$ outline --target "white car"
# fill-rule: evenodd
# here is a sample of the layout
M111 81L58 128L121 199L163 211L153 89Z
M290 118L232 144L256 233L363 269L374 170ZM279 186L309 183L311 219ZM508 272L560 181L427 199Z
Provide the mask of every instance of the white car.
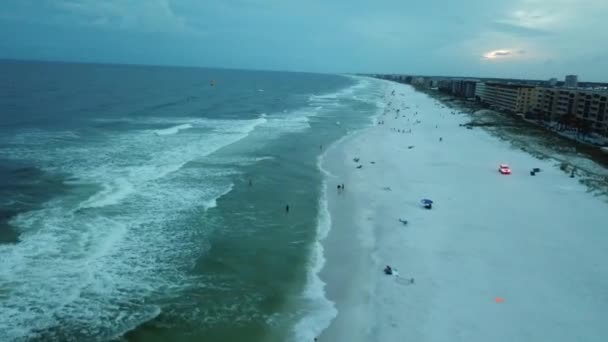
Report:
M509 175L511 174L511 170L508 164L500 164L498 169L499 173L503 174L504 175Z

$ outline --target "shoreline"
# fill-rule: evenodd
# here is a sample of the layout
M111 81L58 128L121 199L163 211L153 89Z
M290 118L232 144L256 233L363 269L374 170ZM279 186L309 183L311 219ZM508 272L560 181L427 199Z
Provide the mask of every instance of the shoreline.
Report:
M571 340L585 336L585 340L598 341L608 336L608 332L598 318L607 314L601 305L584 300L588 294L600 295L606 267L592 262L608 256L600 247L608 238L600 228L607 219L605 202L587 193L586 185L570 179L551 158L539 159L484 129L467 130L458 126L469 121L470 115L450 114L450 107L442 109L436 100L405 85L394 83L388 87L406 95L392 107L404 109L401 116L391 113L382 117L386 124L368 128L336 143L323 157L323 167L334 176L326 178L329 211L331 215L331 230L322 242L326 261L319 275L325 286L326 297L336 305L338 315L319 337L319 341L502 341ZM500 162L511 162L515 173L508 177L498 175L495 169ZM430 212L419 208L418 199L429 196L438 202ZM558 322L586 320L586 330L565 327ZM542 172L536 178L528 175L526 168L541 166ZM391 276L383 275L382 269L388 263L398 274ZM336 184L345 183L345 191L337 193ZM599 280L581 285L578 280ZM409 221L407 227L398 222L402 218ZM519 287L522 280L527 288Z
M383 103L377 107L378 111L369 117L371 123L367 126L348 132L343 136L326 147L317 158L317 168L322 176L320 191L321 195L318 202L318 210L316 238L309 256L310 264L307 275L307 280L304 289L305 298L309 302L308 309L312 311L297 321L294 327L294 340L299 341L312 341L329 326L336 317L338 313L335 306L335 302L329 299L326 294L327 282L321 277L327 261L325 255L327 251L323 243L330 233L333 222L329 203L334 195L335 187L329 187L337 177L324 167L326 157L343 143L374 126L384 107ZM389 86L390 82L382 80L372 79L384 84L379 86L384 88Z
M349 194L353 193L350 186L357 180L349 175L339 176L339 172L335 172L334 166L324 166L329 169L326 183L327 195L327 204L331 219L331 226L327 235L321 240L325 253L325 263L319 274L320 279L325 283L325 295L337 308L336 315L327 328L332 329L339 325L341 331L351 331L344 325L345 321L355 320L363 314L363 309L344 310L342 303L349 303L353 297L362 297L371 296L373 289L373 283L368 283L372 261L366 258L366 253L373 253L374 243L362 236L365 232L358 231L358 235L346 234L336 234L335 227L357 227L357 219L364 219L364 213L360 213L355 218L354 211L359 205L353 201ZM352 135L334 145L331 150L326 151L323 163L334 157L342 157L332 161L337 164L348 162L341 150L342 146L350 143L360 137L364 131ZM326 328L318 339L322 340L336 341L340 340L349 341L364 341L353 334L335 336L329 335ZM370 284L367 288L342 286L346 283ZM340 265L342 260L348 260L356 267L344 268ZM338 193L336 184L345 184L345 190ZM353 216L338 215L342 212L352 212ZM333 248L337 246L349 246L349 248ZM362 302L356 305L365 307Z

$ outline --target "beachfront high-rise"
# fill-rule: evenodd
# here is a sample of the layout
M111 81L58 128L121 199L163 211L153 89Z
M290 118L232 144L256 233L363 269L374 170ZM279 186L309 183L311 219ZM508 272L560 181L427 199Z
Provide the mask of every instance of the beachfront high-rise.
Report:
M537 95L536 112L539 118L545 121L555 121L595 131L605 136L608 136L608 114L607 110L608 98L608 90L604 89L584 89L562 88L549 88L539 87L536 89Z
M552 87L558 86L557 85L558 81L557 78L551 78L550 80L549 78L548 85Z
M565 78L565 82L564 86L570 88L574 88L578 87L578 76L576 75L567 75Z
M536 98L535 86L522 84L515 84L499 82L479 82L476 87L475 95L480 101L488 104L498 109L508 111L514 113L521 113L526 114L532 112L535 106Z

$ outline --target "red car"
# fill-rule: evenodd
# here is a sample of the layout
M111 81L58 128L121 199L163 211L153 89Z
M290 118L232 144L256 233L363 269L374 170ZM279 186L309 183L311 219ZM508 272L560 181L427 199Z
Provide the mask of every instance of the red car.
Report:
M509 166L510 165L504 164L500 164L498 169L499 173L503 174L504 175L509 175L511 174L511 170Z

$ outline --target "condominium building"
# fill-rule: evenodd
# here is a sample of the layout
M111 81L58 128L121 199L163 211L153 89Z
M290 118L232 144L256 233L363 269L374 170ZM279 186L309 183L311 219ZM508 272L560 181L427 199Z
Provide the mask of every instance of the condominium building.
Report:
M536 112L544 121L559 121L565 116L569 116L583 122L589 127L596 131L608 136L608 90L604 89L583 89L561 88L544 88L540 87L536 89L538 95Z
M476 82L475 92L474 95L477 101L483 102L483 100L485 97L485 82Z
M476 89L477 80L467 79L444 78L438 80L437 86L439 91L450 94L454 96L463 98L467 99L474 98Z
M425 84L425 77L413 77L411 81L411 84L415 86L424 86Z
M451 85L451 94L461 97L468 98L466 99L475 97L475 92L477 81L468 79L453 79Z
M524 113L524 114L533 112L536 106L536 87L531 85L517 84L494 82L478 82L476 86L475 95L480 101L491 105L503 110L506 110L515 113Z
M570 88L576 88L578 85L578 76L576 75L567 75L565 78L565 82L564 86Z
M558 82L557 78L551 78L550 80L549 78L548 85L552 87L553 87L557 86Z

